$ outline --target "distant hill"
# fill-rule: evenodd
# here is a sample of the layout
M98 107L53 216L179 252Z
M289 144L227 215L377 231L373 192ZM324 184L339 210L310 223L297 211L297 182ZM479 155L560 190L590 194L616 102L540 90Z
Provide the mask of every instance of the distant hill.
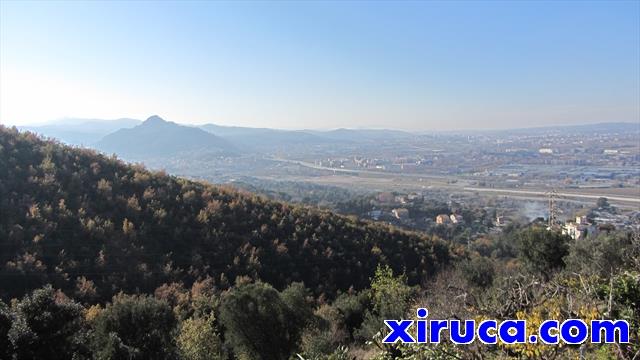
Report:
M33 126L22 126L18 128L21 130L28 130L47 137L55 138L69 145L87 146L91 146L107 135L122 128L131 128L140 124L140 120L124 118L113 120L86 119L74 118L69 118L54 121L43 125Z
M313 134L303 131L296 131L280 130L264 128L230 127L211 124L199 126L206 131L226 139L233 144L255 150L291 145L311 145L332 143L336 140L324 137L320 134Z
M219 154L229 154L238 151L232 144L221 138L196 127L185 126L164 120L158 116L151 116L141 124L131 129L120 129L106 136L96 143L96 148L107 153L115 153L124 158L132 160L171 156L193 152Z
M338 143L353 143L376 140L408 138L415 135L403 131L379 129L348 129L344 128L332 130L282 130L278 129L229 126L210 124L192 126L172 123L175 125L187 127L196 127L216 136L227 140L230 144L247 149L260 150L277 146L298 145L312 145ZM122 129L132 128L141 124L142 120L129 119L125 118L114 120L83 119L70 118L55 121L49 124L37 126L23 126L18 129L32 131L45 136L55 138L67 144L75 145L94 146L105 136ZM99 146L106 146L101 141Z
M360 289L367 287L378 263L389 264L398 272L405 272L411 284L420 283L453 259L448 245L434 237L394 229L382 224L369 223L323 211L269 200L255 195L151 172L140 166L128 165L116 159L97 154L91 150L67 147L0 126L0 284L0 298L17 297L48 283L71 294L105 300L120 291L150 293L163 284L178 281L189 287L195 280L208 278L219 288L228 288L239 276L260 279L280 289L295 281L301 281L317 294L335 295L337 290ZM151 122L139 126L177 128L152 117Z
M287 132L279 130L267 128L255 128L247 127L229 126L225 126L213 124L205 124L198 126L202 129L206 131L221 137L231 137L246 136L250 136L268 133L272 133Z
M355 129L315 130L280 130L265 128L231 127L210 124L199 126L203 129L214 134L227 139L232 143L253 148L262 148L291 145L307 145L309 146L327 144L336 144L355 143L375 141L390 139L399 139L413 137L411 133L396 130L376 129Z

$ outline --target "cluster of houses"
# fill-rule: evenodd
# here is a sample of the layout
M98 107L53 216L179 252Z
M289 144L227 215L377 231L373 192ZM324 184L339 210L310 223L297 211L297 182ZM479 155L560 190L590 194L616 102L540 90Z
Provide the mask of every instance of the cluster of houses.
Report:
M367 215L370 219L421 228L427 228L432 224L454 227L459 224L465 224L464 218L457 210L464 199L451 200L455 195L449 195L448 209L454 209L449 213L441 213L434 217L416 218L416 214L411 214L411 207L424 202L424 194L415 192L407 194L401 194L389 192L381 192L376 195L375 201L378 208L368 212ZM607 206L601 206L591 209L588 216L579 216L567 221L556 221L553 228L559 231L575 240L583 239L591 236L595 236L603 231L608 232L618 229L633 229L640 232L640 211L620 212ZM506 204L497 213L495 204L483 207L486 215L494 213L494 220L476 220L467 225L472 226L480 221L486 226L485 232L500 233L504 227L513 222L530 221L533 215L526 217L513 205ZM545 220L535 220L545 222Z
M441 214L436 216L435 220L437 225L438 224L443 225L450 224L454 224L463 223L464 221L462 216L458 214L451 214L449 215L445 214Z
M459 224L464 222L462 215L451 213L453 214L441 214L436 216L435 219L436 224L444 225ZM410 220L410 215L409 210L405 208L399 207L391 210L390 215L394 218L401 221L405 221ZM382 210L374 210L367 213L370 218L374 220L378 220L384 216L385 212Z
M598 229L595 225L589 222L586 216L576 216L575 222L571 221L566 222L562 227L562 234L569 235L572 239L577 240L586 238L589 235L595 235Z
M575 240L583 239L590 236L594 236L604 231L607 232L617 229L632 229L636 231L640 231L640 212L634 212L629 215L615 214L609 213L605 211L594 211L591 222L586 216L577 216L574 221L567 221L562 226L562 233L569 236Z
M417 201L422 201L424 198L422 194L415 193L403 194L398 195L390 192L381 192L376 196L376 200L380 205L384 207L388 206L409 205ZM390 210L390 215L397 220L405 221L410 219L409 209L402 207L397 207ZM378 220L385 216L385 211L380 209L371 211L367 215L374 220Z

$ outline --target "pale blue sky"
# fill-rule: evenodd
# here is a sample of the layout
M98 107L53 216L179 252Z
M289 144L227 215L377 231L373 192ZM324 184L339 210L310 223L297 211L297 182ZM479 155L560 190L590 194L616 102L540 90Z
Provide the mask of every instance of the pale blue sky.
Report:
M65 117L117 118L124 117L144 118L154 113L176 122L291 128L375 127L428 130L475 128L499 128L615 121L640 121L640 1L617 1L369 2L34 2L0 1L0 123L25 124Z

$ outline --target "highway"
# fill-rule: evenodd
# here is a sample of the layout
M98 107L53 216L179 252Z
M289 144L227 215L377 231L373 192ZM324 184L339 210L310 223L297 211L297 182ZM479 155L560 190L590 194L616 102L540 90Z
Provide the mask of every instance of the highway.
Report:
M464 184L469 180L455 177L441 175L419 174L389 173L381 171L334 168L318 165L308 162L274 157L269 160L294 164L313 169L329 171L335 174L366 175L372 177L387 178L434 179L446 182L439 184L430 184L430 186L437 188L447 188L460 191L469 191L481 193L494 193L498 195L514 195L514 197L532 197L539 198L548 196L547 192L533 189L515 189L499 188L469 187ZM568 199L592 200L596 200L601 197L605 197L612 202L622 203L640 208L640 189L638 189L638 196L633 196L615 195L604 193L588 193L580 192L578 188L575 192L566 190L557 192L557 196ZM313 181L310 177L308 180ZM459 183L451 183L456 181Z

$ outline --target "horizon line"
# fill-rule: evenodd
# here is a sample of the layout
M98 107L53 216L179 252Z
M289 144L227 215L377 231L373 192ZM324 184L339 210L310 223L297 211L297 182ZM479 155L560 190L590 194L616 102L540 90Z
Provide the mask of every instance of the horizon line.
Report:
M346 127L324 128L289 128L263 127L221 124L213 122L195 123L180 122L166 119L163 117L155 114L148 117L157 116L165 121L175 123L179 125L194 127L200 127L208 125L212 125L231 128L264 129L282 131L312 131L327 132L339 130L350 130L361 131L366 130L389 131L396 131L410 133L430 133L428 132L444 133L478 131L485 132L539 129L565 127L572 127L620 124L637 124L640 132L640 120L634 121L604 121L567 124L541 125L529 127L499 127L477 128L434 129L410 129L383 127ZM141 123L147 120L126 116L110 119L66 116L43 122L38 122L27 124L14 124L6 123L5 126L23 128L51 126L78 125L85 124L89 122L113 122L123 120L133 120ZM61 122L70 120L80 120L84 121L76 124L60 124Z

